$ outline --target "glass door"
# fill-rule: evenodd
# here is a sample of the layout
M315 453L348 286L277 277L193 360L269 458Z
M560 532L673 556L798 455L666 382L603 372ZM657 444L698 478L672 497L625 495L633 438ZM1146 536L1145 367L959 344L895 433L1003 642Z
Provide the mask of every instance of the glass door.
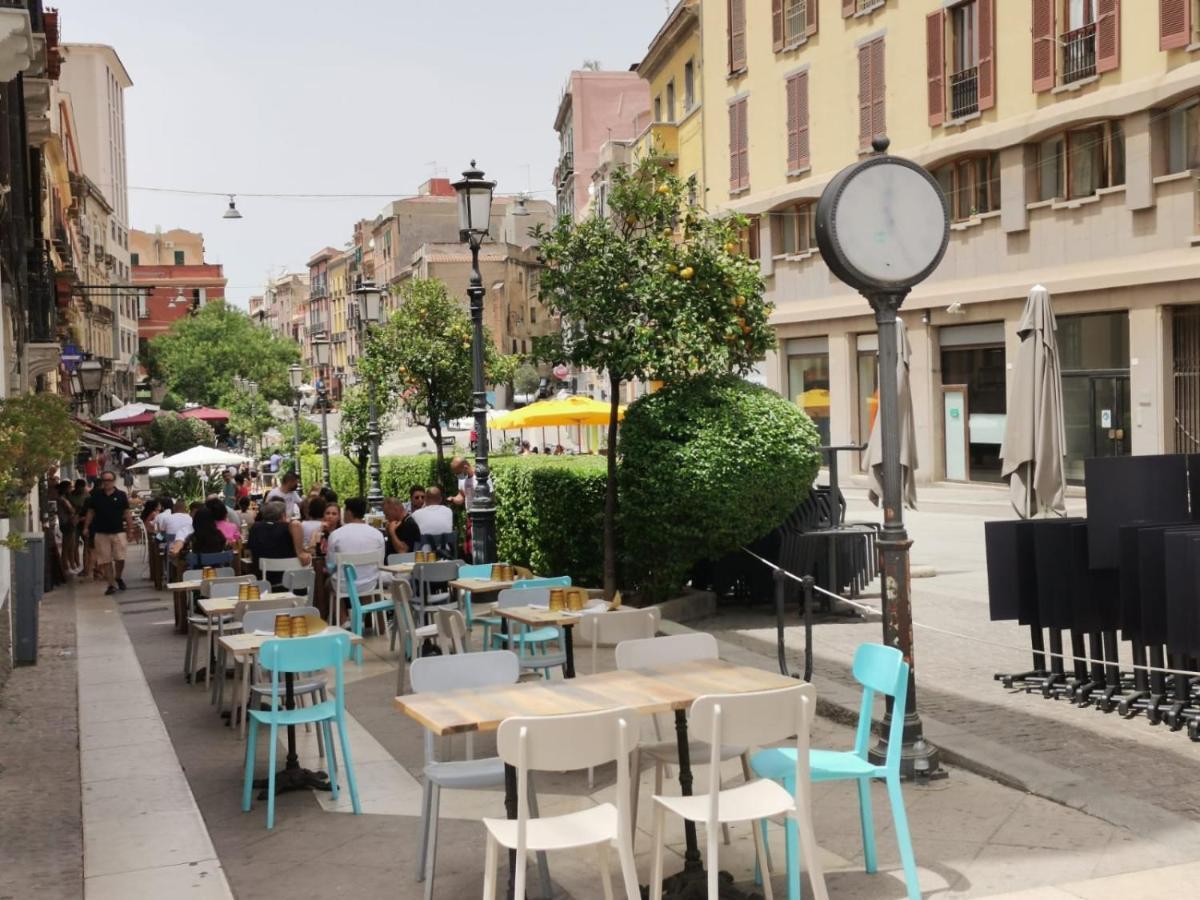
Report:
M1066 436L1066 475L1069 482L1082 483L1084 476L1084 460L1093 457L1107 457L1129 455L1131 443L1129 418L1130 402L1130 378L1125 375L1091 374L1063 375L1062 379Z

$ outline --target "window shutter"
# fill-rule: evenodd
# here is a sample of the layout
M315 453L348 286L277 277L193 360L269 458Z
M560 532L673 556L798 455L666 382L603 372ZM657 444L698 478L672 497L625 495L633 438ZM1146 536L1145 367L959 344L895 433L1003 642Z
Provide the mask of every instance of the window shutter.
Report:
M871 45L865 45L859 48L859 132L860 148L867 148L871 144Z
M1097 18L1097 45L1096 52L1097 56L1096 69L1097 73L1101 73L1116 70L1120 62L1120 0L1097 0L1096 8Z
M872 137L886 134L886 91L884 57L884 40L881 38L871 43L871 59Z
M737 104L739 108L738 121L739 166L740 188L749 188L750 182L748 159L748 99L743 99Z
M996 99L995 60L995 0L978 0L977 15L979 54L977 86L978 109L981 111L995 107Z
M729 72L736 72L746 67L745 16L745 0L728 0L729 58Z
M1055 85L1056 71L1057 45L1055 0L1032 0L1032 31L1033 89L1036 93L1052 89Z
M784 0L772 0L772 22L773 48L775 52L781 51L784 45L784 37L783 6Z
M843 18L848 17L854 14L856 6L856 0L842 0L842 14Z
M928 119L930 127L941 125L945 120L946 95L945 82L945 11L941 9L927 15L927 69L928 91Z
M787 170L793 171L799 168L799 146L798 131L799 127L798 110L798 93L800 76L794 76L787 79L786 84L787 128Z
M818 0L808 0L806 11L806 19L805 32L806 36L811 36L817 33L818 29Z
M730 190L737 190L740 186L740 164L739 141L740 131L738 122L740 101L729 105L729 121L730 171Z
M803 168L811 164L809 121L809 96L808 71L795 77L796 86L795 90L796 96L795 114L797 125L797 163L796 168Z
M1192 21L1192 0L1160 0L1160 49L1167 50L1186 47L1191 41Z

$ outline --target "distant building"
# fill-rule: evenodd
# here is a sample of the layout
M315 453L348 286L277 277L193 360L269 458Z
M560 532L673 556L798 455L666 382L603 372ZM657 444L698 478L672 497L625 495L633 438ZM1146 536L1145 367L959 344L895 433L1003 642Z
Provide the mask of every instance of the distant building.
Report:
M145 344L170 328L171 324L213 300L224 299L227 281L221 265L205 262L203 234L180 229L147 231L130 230L130 254L133 285L138 288L138 331L141 356L145 354Z

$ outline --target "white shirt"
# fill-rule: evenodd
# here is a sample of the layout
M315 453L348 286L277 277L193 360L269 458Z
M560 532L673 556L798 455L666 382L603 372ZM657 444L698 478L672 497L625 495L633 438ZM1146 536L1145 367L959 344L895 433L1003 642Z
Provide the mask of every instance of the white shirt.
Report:
M306 548L312 545L312 540L314 535L321 530L323 523L321 520L306 520L301 522L303 543Z
M193 533L193 522L190 514L170 512L158 516L156 520L156 529L161 533L172 536L176 542L185 540Z
M298 491L285 492L279 487L274 487L267 495L264 502L269 502L277 500L286 503L286 515L289 519L298 517L301 498Z
M473 504L473 500L476 488L476 478L473 474L468 476L462 476L458 478L459 491L464 495L464 508L470 510Z
M352 555L370 553L378 553L382 559L386 542L384 536L379 530L360 522L345 524L333 531L328 541L327 568L336 568L336 556L343 554ZM375 591L379 575L376 565L356 565L356 583L360 591L368 590Z
M452 510L446 505L439 504L437 505L428 505L412 512L412 516L420 529L423 538L434 535L446 534L454 531Z

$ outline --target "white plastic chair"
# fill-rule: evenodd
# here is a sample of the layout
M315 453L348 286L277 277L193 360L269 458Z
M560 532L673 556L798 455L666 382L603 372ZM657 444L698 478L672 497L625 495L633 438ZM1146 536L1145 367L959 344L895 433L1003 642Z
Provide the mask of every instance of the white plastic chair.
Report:
M547 851L594 846L605 900L613 899L608 857L610 845L617 843L626 900L641 900L633 854L629 782L629 755L637 743L637 713L630 709L616 709L573 715L508 719L502 722L496 735L499 757L517 770L518 815L516 820L484 818L488 834L485 862L484 899L496 900L498 847L516 851L514 897L525 897L526 863L528 851ZM603 764L615 760L617 772L616 805L604 803L576 812L556 816L532 817L527 793L530 771L566 771ZM460 659L473 659L483 654L473 654Z
M289 558L260 558L259 562L260 574L262 579L270 582L269 574L274 572L285 573L289 571L306 568L296 556Z
M812 824L808 755L810 725L816 707L815 690L811 684L798 684L784 688L760 692L701 696L691 706L688 728L707 737L709 748L710 783L708 792L692 796L655 796L654 853L649 889L651 900L662 900L665 812L705 825L709 898L718 897L718 855L717 824L751 821L758 866L764 874L770 871L759 823L772 816L783 815L795 820L815 900L829 900ZM775 743L794 736L796 741L796 797L792 796L780 783L764 778L722 790L719 779L720 747L727 734L756 746ZM766 900L774 898L769 877L763 876L763 887Z
M386 565L397 565L405 563L411 563L415 562L415 552L410 552L406 553L392 553L387 555L386 560Z
M464 613L460 610L454 609L439 609L434 612L434 624L436 629L439 648L444 655L456 655L468 652L468 643L469 637Z
M654 638L662 614L657 606L644 609L625 608L597 614L585 614L580 617L577 632L580 641L591 646L591 673L595 674L597 670L597 650L599 646L613 647L625 641Z
M428 639L436 638L438 631L435 622L420 627L415 624L411 606L412 596L412 589L408 581L394 580L390 586L394 607L395 630L392 632L390 649L395 649L397 640L399 644L399 666L397 686L397 695L403 695L405 691L405 682L406 660L414 662L420 657L423 643Z
M285 570L282 580L282 585L284 589L296 594L303 590L303 596L311 602L315 591L315 571L311 568Z
M411 582L413 589L413 610L419 624L424 624L433 608L457 608L458 604L449 590L434 590L435 586L445 584L457 577L460 565L459 561L441 561L430 563L421 563L414 566L411 577Z
M504 762L498 757L472 759L468 742L468 758L460 761L437 760L433 733L425 731L425 746L424 787L421 830L422 841L418 864L417 882L425 882L424 893L425 900L432 898L435 866L441 788L474 789L499 787L504 784ZM430 657L414 660L411 674L414 692L438 692L517 683L520 668L513 653L502 650L465 655ZM543 896L550 896L548 872L543 862Z
M528 627L510 620L508 624L507 645L518 647L518 654L523 670L541 671L544 678L548 679L552 668L561 668L565 674L566 659L564 634L562 626L547 626L539 631L557 630L557 637L558 649L553 652L547 652L545 639L539 639L536 643L523 640ZM549 606L550 588L541 587L526 589L512 588L501 590L497 597L496 610L533 605ZM493 631L493 639L504 636Z
M214 644L214 628L208 616L200 613L195 604L197 595L208 596L228 596L228 594L213 594L209 593L215 586L227 583L233 575L232 569L216 569L217 578L204 580L202 568L185 570L181 580L186 581L201 580L200 590L188 593L188 632L185 650L184 669L188 683L194 682L196 671L196 643L200 634L205 635L208 654L205 666L205 686L209 688L210 684ZM218 623L217 630L223 624L231 620L224 616ZM237 594L236 587L232 595Z
M695 633L630 640L619 643L615 649L617 670L633 669L658 665L670 665L696 660L715 660L719 658L717 641L710 633ZM641 744L634 754L634 772L640 772L640 756L644 753L655 761L655 794L661 794L668 765L679 766L678 741L673 737L664 739L662 734L673 735L673 722L665 726L658 715L651 717L655 733L655 742ZM725 761L740 757L742 772L746 782L751 779L748 748L743 745L727 745L720 748L720 760ZM698 738L689 731L689 758L694 766L710 756L710 749L702 738ZM633 781L633 820L636 827L640 782L639 777ZM726 846L730 843L728 827L722 822L722 834Z

